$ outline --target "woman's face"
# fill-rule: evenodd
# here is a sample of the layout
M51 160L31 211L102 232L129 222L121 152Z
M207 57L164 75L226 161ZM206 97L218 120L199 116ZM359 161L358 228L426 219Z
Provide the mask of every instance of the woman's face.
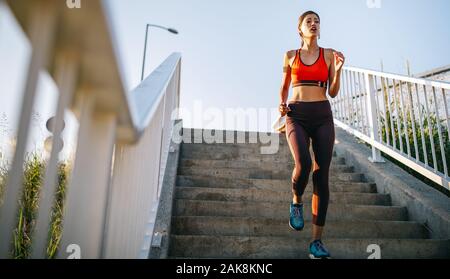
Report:
M300 27L300 31L303 37L308 37L319 36L320 32L320 21L318 17L314 14L308 14L304 19Z

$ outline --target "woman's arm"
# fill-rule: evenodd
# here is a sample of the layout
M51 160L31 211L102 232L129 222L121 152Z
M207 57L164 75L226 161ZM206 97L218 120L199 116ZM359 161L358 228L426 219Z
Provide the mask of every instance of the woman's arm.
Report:
M280 90L280 104L282 103L286 103L288 96L289 92L289 88L291 80L291 68L289 63L289 59L288 52L284 53L283 70L282 82Z
M330 53L328 55L331 60L330 68L329 83L329 94L332 98L336 97L340 89L340 81L342 69L345 59L344 55L340 52L335 51L334 49L330 49L328 53Z

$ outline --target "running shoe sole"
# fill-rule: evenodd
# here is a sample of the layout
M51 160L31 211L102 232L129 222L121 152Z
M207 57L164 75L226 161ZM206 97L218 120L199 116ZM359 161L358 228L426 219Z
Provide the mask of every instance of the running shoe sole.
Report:
M312 254L309 254L309 258L312 259L333 259L330 257L316 257Z

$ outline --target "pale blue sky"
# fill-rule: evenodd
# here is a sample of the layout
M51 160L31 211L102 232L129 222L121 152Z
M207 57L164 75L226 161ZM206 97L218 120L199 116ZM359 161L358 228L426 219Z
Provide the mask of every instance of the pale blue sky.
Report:
M230 107L276 107L278 103L283 55L286 50L298 48L300 43L297 31L298 16L304 11L311 9L318 12L322 20L320 45L342 51L347 56L347 65L366 68L378 69L383 58L385 72L406 73L405 60L409 58L413 74L450 63L450 18L442 11L450 11L450 0L380 0L381 8L368 8L367 0L306 0L302 1L286 0L277 1L239 0L174 0L158 1L136 0L127 1L111 0L111 7L129 87L137 86L140 76L145 24L149 22L179 29L180 34L176 36L161 29L150 29L148 63L146 67L149 73L173 51L179 51L183 54L182 73L182 106L192 110L194 100L201 100L203 108L213 106L221 108ZM201 127L207 123L189 123L185 126Z
M273 1L241 0L107 0L112 16L120 53L120 57L125 73L126 88L131 90L139 83L144 39L145 23L152 23L172 27L180 31L177 36L160 29L150 28L146 73L149 73L174 51L182 53L181 106L192 111L194 101L202 101L202 107L232 108L239 107L273 108L278 105L282 73L283 53L288 50L298 48L300 43L297 31L297 19L302 12L312 9L320 14L322 31L319 44L324 47L331 47L343 52L347 58L346 65L374 69L380 69L380 60L383 59L385 72L405 73L405 60L409 58L413 74L450 64L450 19L448 15L450 0L380 0L381 8L369 8L366 0L306 0L302 1L286 0ZM12 123L19 104L28 52L26 42L5 16L5 12L0 12L0 117L4 111ZM44 80L41 87L42 94L55 94ZM184 121L185 127L203 127L205 123ZM44 99L37 106L43 109L49 103ZM214 123L215 128L229 128L220 123Z

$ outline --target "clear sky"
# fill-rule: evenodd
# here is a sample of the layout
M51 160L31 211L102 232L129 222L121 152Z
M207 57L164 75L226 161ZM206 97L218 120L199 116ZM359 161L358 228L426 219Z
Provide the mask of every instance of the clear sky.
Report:
M128 1L112 0L111 5L126 69L129 86L134 87L139 81L142 57L142 50L145 22L174 27L181 33L177 36L160 29L150 29L148 70L153 69L173 51L179 51L183 53L182 92L182 106L192 108L195 100L201 100L204 107L277 107L281 82L283 55L286 50L298 48L300 43L297 31L298 16L304 11L311 9L318 12L321 17L321 34L320 45L342 51L347 57L346 65L380 70L380 60L383 59L385 72L406 73L405 60L409 58L413 74L450 63L450 19L445 11L450 11L450 0L380 0L381 8L369 8L366 0L305 0L301 1L285 0L276 1L240 0L175 0L157 1L135 0ZM189 126L200 127L206 123L184 123Z
M192 110L195 101L202 102L202 108L215 107L220 109L241 107L276 108L278 104L282 73L283 54L288 50L298 48L300 43L297 31L298 15L307 10L315 10L321 17L321 37L319 45L342 51L347 58L346 65L379 70L381 58L386 72L405 73L405 60L409 59L412 72L416 73L450 64L450 16L450 0L306 0L300 1L288 0L270 1L248 0L106 0L112 16L120 53L120 59L125 71L126 87L131 90L139 83L146 22L172 27L180 31L179 35L174 35L163 30L151 28L149 36L147 75L172 52L182 52L181 107ZM9 20L4 11L0 11L0 123L3 112L7 115L10 123L14 123L14 116L18 106L29 48L22 35ZM208 123L209 127L234 129L219 122L184 120L185 127L203 127ZM48 81L43 81L40 90L47 94L55 94ZM49 103L45 98L37 106L41 109ZM379 7L369 8L371 2L380 3Z

